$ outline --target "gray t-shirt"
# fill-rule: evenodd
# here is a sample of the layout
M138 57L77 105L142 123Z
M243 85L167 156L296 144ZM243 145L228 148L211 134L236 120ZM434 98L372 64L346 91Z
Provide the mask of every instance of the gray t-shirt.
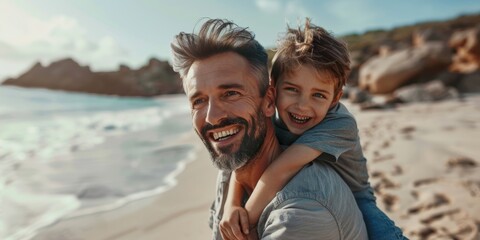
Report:
M328 111L324 119L318 124L305 132L299 136L290 132L278 117L275 121L276 135L281 145L301 144L320 151L324 153L317 159L321 159L331 165L340 175L350 188L352 192L358 192L371 188L368 179L368 175L366 161L361 148L356 121L352 115L343 104L339 103Z
M260 216L257 228L259 239L281 239L292 240L303 239L307 240L326 239L367 239L367 231L362 216L351 191L335 170L323 161L313 161L300 170L275 197L267 206ZM217 197L212 206L210 224L213 230L213 239L218 240L222 239L219 230L219 226L227 193L230 174L226 172L220 172L217 182Z

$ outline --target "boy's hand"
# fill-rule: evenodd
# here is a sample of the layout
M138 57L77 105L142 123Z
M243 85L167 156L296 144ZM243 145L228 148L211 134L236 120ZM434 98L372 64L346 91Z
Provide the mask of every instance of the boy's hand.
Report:
M257 233L257 228L255 227L251 228L250 227L250 232L247 237L248 240L257 240L259 239Z
M246 240L249 233L248 213L244 208L236 206L232 206L224 209L224 213L222 219L220 223L220 232L224 240Z

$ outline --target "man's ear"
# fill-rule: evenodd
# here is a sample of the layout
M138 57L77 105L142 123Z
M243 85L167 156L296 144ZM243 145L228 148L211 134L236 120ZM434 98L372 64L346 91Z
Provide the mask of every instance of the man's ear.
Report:
M330 108L336 105L340 100L343 95L343 89L339 91L332 101L331 106L330 104Z
M264 97L263 103L262 105L264 113L266 117L272 117L275 113L275 94L276 96L275 88L271 86L269 86L266 93Z

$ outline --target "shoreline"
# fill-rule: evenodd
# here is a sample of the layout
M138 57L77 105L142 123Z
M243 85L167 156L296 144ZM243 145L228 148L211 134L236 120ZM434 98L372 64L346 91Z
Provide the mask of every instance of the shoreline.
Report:
M64 240L91 239L158 239L162 237L178 239L208 239L212 235L208 226L209 208L214 198L217 170L211 165L208 153L204 148L203 143L191 132L182 140L189 143L194 143L195 149L194 160L186 162L185 167L175 178L178 183L168 190L152 196L132 201L112 210L62 219L54 224L39 230L37 234L31 239L38 240L45 240L60 239Z

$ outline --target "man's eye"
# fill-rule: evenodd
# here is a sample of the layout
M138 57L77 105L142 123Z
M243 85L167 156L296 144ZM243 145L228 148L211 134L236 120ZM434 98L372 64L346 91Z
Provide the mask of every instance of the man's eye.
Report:
M315 93L311 96L318 98L326 98L323 94L319 93Z
M196 99L192 101L192 105L193 107L197 106L201 104L205 101L203 98L198 98L200 99Z
M241 94L239 92L235 91L227 91L226 93L225 91L225 96L228 96L226 97L231 96L235 96Z

